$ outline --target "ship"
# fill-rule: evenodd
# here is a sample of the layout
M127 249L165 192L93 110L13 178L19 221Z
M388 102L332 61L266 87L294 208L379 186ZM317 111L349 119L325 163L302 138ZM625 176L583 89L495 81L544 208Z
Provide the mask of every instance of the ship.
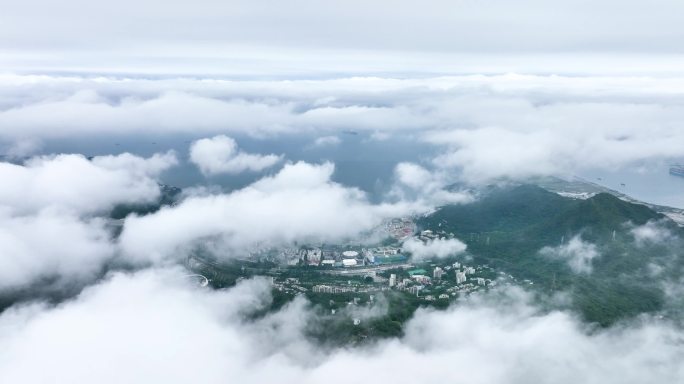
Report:
M675 164L677 165L672 165L669 170L669 173L672 175L677 176L684 177L684 165L680 164Z

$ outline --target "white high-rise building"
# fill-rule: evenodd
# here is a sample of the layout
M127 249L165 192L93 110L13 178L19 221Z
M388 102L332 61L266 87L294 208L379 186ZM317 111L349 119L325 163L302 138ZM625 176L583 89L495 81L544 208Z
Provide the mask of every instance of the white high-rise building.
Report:
M436 267L433 272L433 277L435 280L439 280L441 279L444 272L444 271L442 268L438 267Z
M423 289L423 286L411 286L408 290L410 293L416 295L417 297L421 289Z
M397 280L396 274L391 274L389 280L389 286L392 287L396 286L396 278Z
M459 284L466 282L466 272L456 271L456 283Z

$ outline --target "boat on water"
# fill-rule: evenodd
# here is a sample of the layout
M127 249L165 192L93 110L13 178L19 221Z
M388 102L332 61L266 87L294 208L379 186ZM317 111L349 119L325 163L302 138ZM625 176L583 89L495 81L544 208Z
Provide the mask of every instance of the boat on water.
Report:
M672 165L669 170L669 173L672 175L677 176L684 177L684 165L679 164L677 165Z

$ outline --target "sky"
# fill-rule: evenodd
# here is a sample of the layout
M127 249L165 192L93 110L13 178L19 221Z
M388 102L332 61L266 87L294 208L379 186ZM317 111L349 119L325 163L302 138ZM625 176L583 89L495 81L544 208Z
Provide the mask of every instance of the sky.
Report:
M172 74L252 76L262 77L397 73L484 73L514 71L585 73L648 73L654 70L681 73L681 41L684 36L679 16L684 6L678 0L658 0L653 2L608 0L598 3L586 0L545 1L541 0L430 1L324 1L300 0L284 3L276 1L202 1L192 5L180 0L135 2L131 1L93 3L80 0L68 0L57 3L40 0L5 1L0 19L0 53L4 68L15 71L106 72L159 76Z
M315 241L340 242L372 236L373 229L389 218L423 214L445 204L469 204L477 199L470 188L539 176L583 177L649 202L684 208L684 179L667 175L669 165L684 161L684 22L684 2L673 0L635 1L536 0L318 1L215 0L181 1L0 1L0 299L23 296L0 313L0 382L256 382L362 382L377 374L392 382L445 382L461 377L475 383L632 383L681 381L684 333L677 324L648 316L598 330L564 308L544 312L524 290L497 291L460 302L443 311L419 310L408 323L404 335L361 347L325 348L304 337L306 327L316 323L319 316L302 297L256 321L244 315L265 308L272 299L266 281L252 278L230 289L214 291L189 284L180 265L198 243L228 259L243 256L249 249ZM123 218L116 238L106 214L118 204L146 204L160 198L160 182L182 187L182 202L151 214ZM566 261L578 276L592 275L591 263L601 252L578 235L562 246L541 249L539 253ZM468 252L465 243L453 239L405 243L419 257L440 257ZM655 221L632 229L634 243L678 244L676 236ZM681 281L666 287L673 301L682 294Z

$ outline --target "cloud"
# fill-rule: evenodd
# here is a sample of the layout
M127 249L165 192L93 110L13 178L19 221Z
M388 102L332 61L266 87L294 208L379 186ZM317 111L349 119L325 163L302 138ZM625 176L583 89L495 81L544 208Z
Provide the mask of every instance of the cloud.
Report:
M0 161L0 179L13 181L0 185L0 205L16 214L33 213L49 207L72 210L79 213L88 214L105 211L112 208L117 204L130 203L142 203L154 201L159 195L159 187L155 179L160 173L176 164L177 160L173 151L162 154L156 154L148 158L143 158L126 153L114 156L98 156L89 161L83 155L67 154L35 157L28 159L22 166Z
M348 102L341 105L333 103L314 106L316 99L301 100L296 89L286 89L285 94L270 100L263 100L264 95L254 98L254 89L247 89L244 95L224 88L230 83L219 83L208 86L201 82L178 86L182 89L168 88L171 83L129 83L122 96L117 88L121 84L93 84L86 82L77 87L72 84L62 84L66 89L55 94L41 95L31 102L22 101L20 93L11 96L20 102L12 108L0 110L0 126L8 127L0 133L0 137L17 142L31 140L60 138L78 134L119 136L141 132L162 133L238 133L258 136L293 133L319 133L323 131L339 131L352 128L362 130L382 130L389 126L399 129L411 128L427 121L407 107L401 105L391 108ZM96 94L98 98L83 100L82 93ZM266 85L274 88L271 92L282 93L275 83ZM19 93L27 92L19 88Z
M96 156L91 159L92 163L97 166L112 171L125 170L134 176L139 177L157 177L163 172L178 164L176 154L172 151L168 151L164 153L156 153L148 158L144 158L128 153L124 153L117 155L108 155Z
M133 93L114 104L105 98L94 100L84 100L71 96L77 95L84 91L78 90L73 95L51 98L41 103L34 103L3 111L0 115L0 124L9 128L2 135L23 138L37 137L44 138L64 137L81 133L119 135L143 131L172 133L185 132L215 132L228 130L232 132L277 132L287 130L287 125L278 121L288 122L291 106L286 103L279 105L268 105L263 103L238 100L223 101L215 98L174 91L165 91L143 98L138 94L139 90L132 89Z
M435 182L434 175L424 168L416 164L404 162L397 164L395 169L395 173L399 182L404 185L416 190L419 189L432 189L432 184Z
M21 159L29 156L35 153L39 150L41 146L40 141L36 140L28 139L20 139L15 141L9 145L3 151L6 157L10 159Z
M405 241L402 245L402 249L411 253L412 257L415 259L428 259L433 257L442 258L459 254L464 252L467 248L466 244L457 239L432 239L424 242L412 237Z
M474 127L467 129L442 130L429 133L425 138L430 142L448 147L444 154L435 159L436 164L443 167L460 169L465 179L475 182L485 182L492 179L506 177L515 178L576 172L585 169L615 169L642 161L667 159L683 155L671 140L680 140L680 133L670 128L669 115L672 111L667 107L656 105L601 105L590 103L555 104L535 107L527 102L515 102L500 104L495 100L481 101L498 110L497 117L468 113ZM639 129L639 127L651 126L647 132Z
M156 213L141 217L127 217L119 243L126 254L138 261L159 261L186 247L195 245L199 241L216 245L232 251L221 252L226 258L235 253L241 254L258 246L272 246L300 241L332 241L353 237L377 227L386 218L402 216L424 207L408 203L386 204L371 204L364 193L358 189L345 187L330 180L335 167L330 162L318 165L300 162L286 164L277 174L263 178L244 188L228 194L197 196L190 196L177 206L164 208Z
M363 382L380 372L391 382L443 382L445 375L466 374L472 382L487 384L545 381L557 383L610 383L677 382L684 374L681 364L682 331L666 323L650 320L611 329L590 331L568 312L543 312L530 303L531 297L514 289L497 301L492 297L475 298L443 311L419 310L406 325L405 335L365 346L323 350L305 336L306 326L316 319L301 298L277 311L256 320L245 316L269 304L268 286L263 280L250 280L228 290L199 289L188 284L179 270L149 270L132 274L116 274L73 299L55 307L38 304L14 307L0 314L0 341L4 348L0 356L0 380L7 382L38 383L53 380L76 383L97 381L103 383L184 382L225 383L227 379L244 383L338 383Z
M213 175L223 173L240 173L246 171L258 172L273 166L282 160L282 157L274 154L265 155L251 154L240 151L235 140L224 135L221 135L210 138L201 139L192 143L190 150L190 161L197 165L203 174L208 175Z
M8 181L0 185L0 280L0 291L32 290L42 292L86 284L101 274L105 264L116 256L116 245L111 241L112 234L107 219L97 216L105 213L118 204L135 204L155 201L161 195L156 179L160 173L178 163L174 153L168 152L144 158L126 153L114 156L98 156L88 160L83 155L67 154L34 157L26 160L23 165L0 162L0 179Z
M197 137L216 135L283 136L313 138L336 137L339 132L351 130L367 135L417 140L434 144L436 153L425 153L421 161L423 167L433 158L432 165L453 180L457 176L474 183L486 183L498 178L524 178L537 175L577 173L589 169L614 170L649 161L665 161L684 156L684 151L678 143L684 140L679 123L684 117L679 89L684 85L683 77L557 76L506 74L393 79L374 77L279 81L169 78L165 79L101 78L0 75L2 107L0 111L0 139L8 146L53 141L74 136L100 138L125 137L131 134L182 134Z
M314 140L313 147L318 147L335 146L340 144L341 143L341 139L339 137L330 135L331 136L323 136L319 137Z
M576 273L581 273L586 274L591 273L593 268L592 263L594 258L601 256L595 245L582 240L580 235L576 235L565 244L554 247L545 247L540 250L540 254L547 257L560 260L565 261L572 270Z
M389 194L389 195L403 200L408 199L418 199L425 202L425 204L436 206L447 204L460 204L473 202L474 196L466 190L453 190L454 188L448 185L457 179L455 178L449 179L446 173L439 169L431 171L417 164L406 162L401 162L396 166L394 171L396 182Z
M247 297L239 295L241 288L226 295L198 292L183 284L182 274L151 272L134 276L119 275L102 285L89 289L75 301L66 303L64 307L51 309L31 307L19 309L10 314L3 314L0 336L12 347L11 353L3 353L0 362L3 367L3 381L39 382L54 379L76 383L87 381L101 375L104 382L142 382L146 380L173 382L200 380L207 382L220 382L234 373L235 364L249 364L248 349L241 339L236 310L252 306L259 301L258 290L254 288ZM19 334L11 331L8 327L16 328L21 323L7 322L20 319L25 322ZM236 358L241 348L246 354L232 362L226 358L234 353ZM67 341L71 347L58 354L58 345ZM204 354L203 369L198 371L197 358ZM111 370L111 363L116 360L122 369ZM29 364L38 364L42 369L27 369ZM138 364L152 356L156 356L145 364ZM157 321L152 318L152 311L157 313ZM34 348L41 349L30 352Z
M0 209L0 282L0 293L3 291L27 288L33 284L40 282L39 290L43 290L49 285L55 285L55 289L65 285L72 285L86 283L100 273L103 264L114 256L114 247L110 240L110 234L105 225L105 221L100 219L82 219L70 213L51 209L47 209L31 216L13 216Z
M657 244L673 238L673 235L671 231L656 221L650 221L643 225L635 227L629 230L634 237L637 246L642 247L648 244Z

